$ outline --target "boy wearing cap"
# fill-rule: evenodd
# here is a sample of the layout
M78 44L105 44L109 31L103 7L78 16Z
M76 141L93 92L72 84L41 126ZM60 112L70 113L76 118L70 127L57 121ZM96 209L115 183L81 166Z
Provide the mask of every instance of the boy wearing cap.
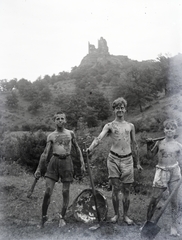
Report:
M98 146L102 139L106 136L110 136L112 140L112 145L108 157L107 162L107 166L109 175L109 179L112 186L112 201L114 209L115 215L111 218L111 222L116 223L119 219L119 192L122 191L123 195L123 219L128 225L133 224L133 220L128 217L128 213L130 202L130 187L134 180L134 168L133 164L132 149L137 161L137 167L140 171L142 168L140 165L139 160L138 149L135 137L135 128L133 124L128 122L124 120L124 116L126 111L127 101L122 97L115 100L112 105L115 116L115 120L105 125L101 133L94 140L90 146L87 150L88 153L92 153L93 149Z

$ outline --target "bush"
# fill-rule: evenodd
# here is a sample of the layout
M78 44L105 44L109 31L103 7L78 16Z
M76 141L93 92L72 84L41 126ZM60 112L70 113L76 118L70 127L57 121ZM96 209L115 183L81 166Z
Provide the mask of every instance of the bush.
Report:
M26 123L28 124L23 124L22 127L22 131L32 131L30 132L42 130L43 131L52 131L52 127L51 129L50 125L42 124L38 125L34 124L32 124Z
M5 137L1 144L0 148L2 155L6 160L7 161L11 162L15 161L16 162L22 166L24 166L31 171L35 171L36 168L38 164L40 156L42 153L46 145L46 141L47 137L46 134L41 131L39 131L35 133L28 133L24 134L21 136L16 135L16 136L10 134Z
M23 124L22 127L22 131L30 131L32 126L29 124Z
M38 133L25 134L21 137L18 137L18 141L19 157L18 162L20 165L27 166L31 170L35 170L38 164L40 157L40 156L44 150L44 149L46 145L46 141L47 137L46 134L41 131L36 132Z
M9 134L5 135L1 142L0 146L0 150L1 156L5 158L8 162L12 162L17 160L19 158L18 141L17 137L13 135L12 135Z
M20 165L15 162L10 163L10 162L1 161L0 176L4 176L8 175L13 176L18 176L22 175L26 173L24 169Z

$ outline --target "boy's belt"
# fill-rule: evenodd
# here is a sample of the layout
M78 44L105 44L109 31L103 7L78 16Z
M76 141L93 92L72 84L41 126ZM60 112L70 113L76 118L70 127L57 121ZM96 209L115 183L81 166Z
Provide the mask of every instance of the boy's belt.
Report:
M61 159L65 159L71 154L61 154L61 155L54 153L53 155L58 158Z
M116 156L120 158L123 158L128 157L132 155L132 153L130 153L126 155L120 155L110 150L110 152L111 154Z
M156 165L156 169L157 168L161 169L165 171L170 171L174 169L176 167L180 165L177 163L173 164L175 165L164 167L162 167L158 165Z

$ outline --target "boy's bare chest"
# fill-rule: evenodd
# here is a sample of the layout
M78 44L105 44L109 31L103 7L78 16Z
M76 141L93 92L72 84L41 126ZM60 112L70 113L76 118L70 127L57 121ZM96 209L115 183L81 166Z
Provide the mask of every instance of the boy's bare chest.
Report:
M116 123L112 123L111 128L112 135L116 137L128 137L130 134L131 129L129 124L128 123L120 124Z
M171 158L179 156L180 152L180 151L179 147L175 144L171 143L173 144L164 143L162 144L160 144L159 149L159 153L161 157L166 158Z
M67 132L65 133L56 133L52 136L52 140L54 145L68 145L71 141L71 134Z

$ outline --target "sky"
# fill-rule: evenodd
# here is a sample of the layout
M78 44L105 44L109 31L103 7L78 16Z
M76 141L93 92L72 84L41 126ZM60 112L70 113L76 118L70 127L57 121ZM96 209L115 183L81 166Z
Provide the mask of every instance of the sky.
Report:
M140 61L145 60L156 59L160 54L172 56L182 53L182 0L0 0L0 80L5 79L10 80L15 78L19 79L24 78L30 81L34 81L39 77L57 75L62 71L66 71L70 72L74 66L79 66L81 61L88 53L88 41L98 47L98 40L102 37L106 40L109 49L109 53L113 55L123 55L127 56L131 59Z

